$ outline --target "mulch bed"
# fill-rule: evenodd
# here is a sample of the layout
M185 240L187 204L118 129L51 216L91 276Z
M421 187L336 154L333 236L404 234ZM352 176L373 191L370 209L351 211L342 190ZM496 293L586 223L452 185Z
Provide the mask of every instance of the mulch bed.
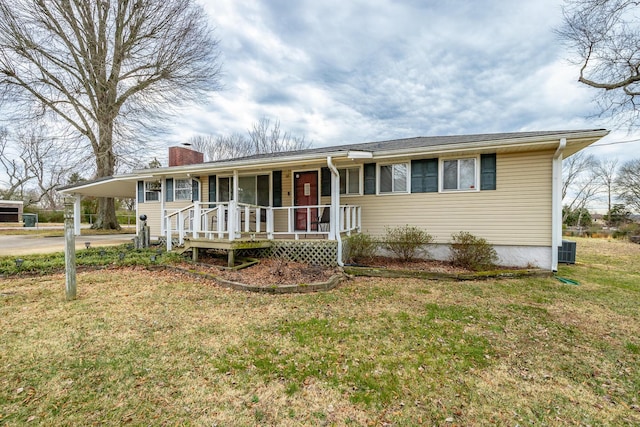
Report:
M259 263L240 270L230 270L222 268L226 266L226 262L222 263L219 259L206 257L208 258L200 259L198 266L205 272L227 281L241 283L254 286L262 286L267 287L285 285L290 285L309 284L329 281L335 275L340 273L340 269L333 267L320 266L271 258L261 259Z

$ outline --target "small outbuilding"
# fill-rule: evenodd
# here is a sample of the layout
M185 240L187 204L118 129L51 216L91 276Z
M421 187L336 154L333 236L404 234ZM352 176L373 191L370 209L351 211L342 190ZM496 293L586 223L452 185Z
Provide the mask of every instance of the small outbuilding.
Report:
M17 223L22 221L23 209L23 201L16 201L0 200L0 223Z

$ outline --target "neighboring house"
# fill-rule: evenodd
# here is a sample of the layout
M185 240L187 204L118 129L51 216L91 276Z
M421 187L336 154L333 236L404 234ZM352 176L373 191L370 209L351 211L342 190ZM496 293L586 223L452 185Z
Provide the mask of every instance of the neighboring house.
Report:
M529 132L414 138L309 149L302 151L257 155L203 164L201 154L182 147L170 147L170 167L140 170L133 173L67 187L61 192L76 196L77 212L81 196L137 197L137 214L147 216L152 235L165 236L168 250L175 244L205 247L237 248L239 242L289 241L319 242L318 251L324 251L321 241L334 243L337 249L331 256L342 260L342 239L346 234L362 232L381 237L387 227L410 225L420 227L435 237L432 255L446 259L452 234L463 230L486 239L495 247L503 265L534 266L556 271L562 228L562 160L604 137L608 130L589 130Z

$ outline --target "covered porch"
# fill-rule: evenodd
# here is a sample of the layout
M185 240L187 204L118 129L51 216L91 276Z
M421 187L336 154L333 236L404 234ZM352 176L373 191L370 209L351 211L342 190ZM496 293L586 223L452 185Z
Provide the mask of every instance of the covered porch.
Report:
M186 240L203 242L201 247L207 247L207 242L219 242L223 250L226 243L238 240L251 241L283 239L305 239L338 240L342 234L350 235L361 231L361 207L353 205L340 205L334 210L331 205L316 205L277 207L252 205L237 202L233 200L229 202L195 202L187 207L163 211L163 234L169 252L175 244L182 246ZM332 211L338 213L332 215ZM276 221L277 216L280 220Z

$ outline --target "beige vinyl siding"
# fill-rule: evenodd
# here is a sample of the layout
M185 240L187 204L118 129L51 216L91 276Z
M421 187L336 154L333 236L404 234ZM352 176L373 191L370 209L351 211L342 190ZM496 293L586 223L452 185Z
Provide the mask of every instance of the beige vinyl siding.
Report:
M470 192L419 193L397 195L371 195L350 199L350 204L360 205L362 209L362 223L363 231L375 236L384 234L386 226L394 227L409 224L423 228L433 235L437 243L448 243L453 232L466 231L485 238L493 244L508 245L540 245L547 246L551 244L551 167L553 151L542 152L497 154L497 190Z
M138 214L140 215L144 214L147 215L147 224L150 228L150 234L153 236L157 236L161 235L161 202L148 202L139 204L138 209Z

